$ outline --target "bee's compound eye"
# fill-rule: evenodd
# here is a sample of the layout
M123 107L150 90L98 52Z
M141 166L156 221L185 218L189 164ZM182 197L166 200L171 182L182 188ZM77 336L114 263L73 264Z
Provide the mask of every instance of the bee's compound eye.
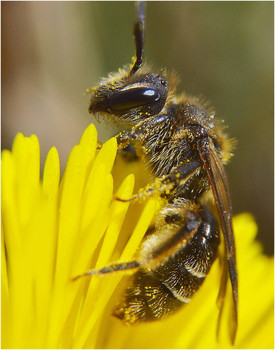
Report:
M157 90L150 88L139 87L137 88L133 88L123 91L116 93L108 98L109 108L113 111L120 111L127 110L148 104L153 102L157 102L160 98L160 94Z

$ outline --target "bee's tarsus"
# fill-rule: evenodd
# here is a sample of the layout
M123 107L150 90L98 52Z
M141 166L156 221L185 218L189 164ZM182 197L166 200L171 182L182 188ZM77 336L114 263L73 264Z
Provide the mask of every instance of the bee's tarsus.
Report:
M99 141L97 141L97 144L96 149L99 150L102 148L102 143Z
M130 202L138 198L138 195L135 195L129 198L125 199L115 196L114 199L121 202Z
M73 278L72 281L76 281L78 279L86 276L97 275L107 274L119 271L132 270L140 267L140 265L138 261L130 261L132 262L121 263L117 263L98 269L90 270Z

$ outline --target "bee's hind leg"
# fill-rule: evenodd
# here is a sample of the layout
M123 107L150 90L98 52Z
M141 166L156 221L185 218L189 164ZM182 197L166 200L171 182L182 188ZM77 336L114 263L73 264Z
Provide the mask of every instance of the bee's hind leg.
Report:
M82 277L92 275L98 275L112 273L119 271L132 270L138 269L140 266L139 262L134 260L134 261L123 263L116 263L99 269L95 269L89 270L88 271L73 278L73 282L74 281Z

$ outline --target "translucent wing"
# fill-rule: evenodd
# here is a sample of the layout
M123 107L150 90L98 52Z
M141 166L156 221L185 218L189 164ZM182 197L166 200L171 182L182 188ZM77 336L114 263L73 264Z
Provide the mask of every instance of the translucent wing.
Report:
M219 298L223 301L226 290L227 273L229 276L232 287L232 293L234 306L233 311L233 322L234 322L231 333L231 340L234 344L237 328L238 291L238 285L236 264L235 247L233 230L232 225L232 210L228 184L224 168L211 139L204 139L199 141L198 149L200 157L203 163L204 168L207 173L211 188L215 201L220 223L224 238L225 250L225 256L228 268L223 272L222 281ZM222 304L221 306L221 313L222 311Z

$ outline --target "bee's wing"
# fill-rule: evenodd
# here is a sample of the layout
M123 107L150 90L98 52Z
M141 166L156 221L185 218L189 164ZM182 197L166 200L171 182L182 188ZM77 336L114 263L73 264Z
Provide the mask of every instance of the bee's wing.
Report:
M236 263L234 238L232 224L232 212L231 203L228 184L223 165L214 147L212 140L209 139L200 141L201 143L198 148L199 153L205 169L207 173L211 188L215 201L220 223L224 237L225 251L228 269L228 270L223 273L222 282L225 285L221 285L220 297L224 296L226 290L226 277L228 272L232 288L232 293L234 305L233 314L234 312L234 323L231 336L232 343L234 342L237 328L238 289L238 285Z

